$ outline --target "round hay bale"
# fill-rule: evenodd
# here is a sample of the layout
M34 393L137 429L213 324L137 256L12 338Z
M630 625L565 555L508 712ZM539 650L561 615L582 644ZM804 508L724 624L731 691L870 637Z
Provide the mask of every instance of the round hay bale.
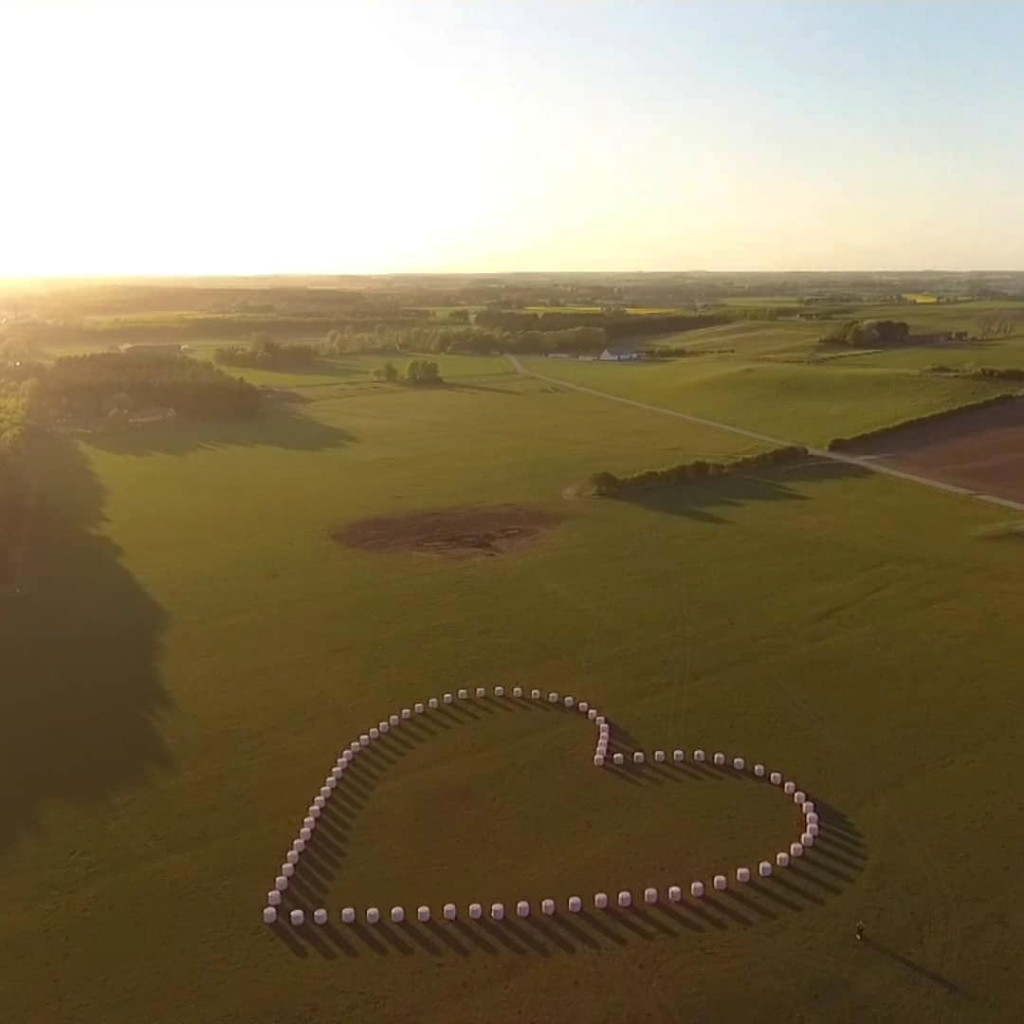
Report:
M312 830L307 826L305 826L300 829L299 834L300 839L307 843L311 840L312 836Z
M459 699L468 699L469 695L468 689L460 688L457 693ZM450 701L446 701L446 703L450 703Z
M410 720L412 716L413 712L410 708L402 708L400 714L401 720Z
M293 909L289 914L290 923L294 926L300 926L304 924L305 916L304 912L300 909Z
M303 821L303 826L308 829L314 830L316 826L316 819L308 815Z
M782 774L776 771L770 772L769 780L771 784L777 786L782 783Z
M350 763L353 759L355 755L353 749L347 749L341 755L342 759L346 764ZM356 745L358 748L358 743Z
M754 775L759 778L763 778L766 773L765 765L758 763L753 766Z
M703 749L698 748L694 750L693 756L693 760L696 762L703 763L706 759L706 755Z
M618 906L622 908L627 908L632 906L632 896L631 892L627 890L618 892L617 899Z
M740 867L736 869L736 878L739 883L746 884L750 882L751 876L750 868L745 867Z
M797 790L793 794L793 802L802 808L802 806L806 801L806 795L803 791Z
M808 800L803 803L802 810L805 816L811 814L816 813L816 804L812 801Z
M305 850L306 846L306 840L300 838L293 841L292 845L292 849L300 853Z
M682 900L682 888L676 885L668 886L667 894L669 901L677 903Z
M715 765L720 767L725 765L726 761L726 755L721 752L715 752L713 756L713 762Z
M572 696L565 696L563 702L564 706L568 709L572 709L574 707L575 701Z
M656 904L658 901L658 890L652 887L644 888L643 899L646 904Z
M481 686L476 688L475 693L477 698L482 698L486 696L486 689Z
M341 916L342 922L346 924L353 924L356 919L356 913L354 907L345 907L342 909Z
M268 906L263 908L262 917L264 924L274 924L277 920L278 912L275 906Z
M469 903L468 912L471 919L478 920L482 918L483 914L483 909L481 903Z
M417 908L417 920L423 923L431 921L431 911L429 907L430 906L422 905Z
M789 851L791 857L798 858L803 856L803 845L799 842L794 842L790 844Z
M806 826L807 833L813 837L817 837L820 832L820 826L815 823L811 823Z
M369 746L371 741L371 737L367 734L360 734L359 740L360 746L364 748Z
M391 908L390 914L390 918L393 923L402 923L405 919L405 912L403 906L395 906Z
M625 761L624 755L620 752L616 752L612 758L614 765L618 766L622 766Z
M454 700L453 693L447 692L442 695L442 700L444 704L449 705L453 704Z
M390 722L386 720L382 720L378 726L379 732L384 735L390 731Z
M605 763L605 755L602 753L598 753L594 755L593 762L595 766L599 767L603 767Z
M691 883L690 890L691 896L695 898L703 898L705 891L705 887L703 881L695 881Z
M572 913L580 913L582 909L582 901L580 897L576 896L570 896L567 902L568 910Z
M540 689L535 688L531 690L530 697L535 700L540 699L541 695Z
M655 750L653 754L654 761L657 763L664 763L666 760L666 755L664 750Z
M596 725L600 728L601 726L608 725L607 719L605 715L596 714L594 720Z
M598 716L598 711L594 708L590 708L587 713L588 720L595 722Z
M365 919L368 924L375 925L379 923L380 919L380 910L375 907L368 907L365 913Z
M674 764L684 763L685 759L685 752L681 749L677 748L673 750L672 759Z
M314 819L317 819L321 816L323 807L326 803L325 797L319 796L315 799L324 800L324 804L318 804L314 802L308 809L308 815Z
M500 685L496 685L493 692L496 697L503 697L505 692L504 687Z
M416 702L413 709L415 714L423 714L425 711L425 705L421 702Z
M810 831L802 833L800 841L803 847L808 848L814 847L815 837Z
M548 695L548 703L555 704L559 702L559 695L556 691L551 691Z
M439 709L439 701L437 697L433 697L428 699L428 707L431 709Z
M529 901L521 900L516 903L516 915L521 918L526 918L530 916L530 906Z
M512 693L513 697L518 698L522 698L523 694L523 688L520 686L514 686Z
M295 865L291 863L286 862L281 865L281 875L287 878L293 877L295 872Z
M316 925L325 925L328 920L328 911L324 908L318 908L314 910L313 918Z
M578 709L582 714L586 715L589 713L590 707L589 703L585 701L578 702Z
M742 757L735 757L733 760L733 766L736 771L741 771L745 770L745 759Z
M645 754L641 751L635 751L633 755L633 763L639 765L644 764L645 760Z
M772 876L773 868L771 862L767 861L760 861L758 868L759 877L766 878Z
M368 734L371 740L375 740L379 739L380 731L378 727L371 727Z
M397 714L393 714L389 716L389 726L393 728L399 726L401 721L401 717Z
M345 769L340 765L337 765L331 770L331 774L336 780L340 779L343 774Z
M783 851L776 854L776 866L785 868L789 866L790 861L790 857L788 852Z
M456 905L452 903L446 903L443 907L442 913L445 920L449 921L453 921L457 919L458 914Z
M546 898L541 900L541 913L546 916L551 916L555 914L556 905L554 899Z
M723 891L727 890L728 884L726 875L714 875L713 882L713 888L718 891Z
M807 825L813 824L817 825L821 823L820 822L819 816L816 812L811 812L805 816L805 821Z
M793 781L788 781L784 783L783 790L786 795L792 796L796 791L796 785Z
M496 902L491 904L490 912L492 920L504 920L505 909L503 904L499 902Z
M289 850L286 855L286 861L288 864L293 866L297 864L300 856L298 852L293 850Z
M609 899L607 894L603 892L598 892L594 894L593 901L595 908L600 909L606 909L609 903Z
M363 745L358 738L350 743L349 750L350 754L353 756L361 750Z
M276 907L281 905L281 892L276 889L273 889L267 893L267 905L269 906Z

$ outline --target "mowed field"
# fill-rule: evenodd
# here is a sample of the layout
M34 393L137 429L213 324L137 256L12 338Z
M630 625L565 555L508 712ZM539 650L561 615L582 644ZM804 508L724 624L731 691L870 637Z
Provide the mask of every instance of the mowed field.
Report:
M0 949L0 1004L13 1022L214 1021L1017 1020L1023 1011L1014 938L1024 899L1014 860L1022 821L1012 762L1020 747L1021 543L984 536L1007 512L837 465L801 464L623 501L563 498L563 490L599 468L622 472L758 450L737 437L513 375L499 360L442 360L450 386L432 392L366 384L366 362L349 360L312 380L264 377L303 396L252 424L186 426L40 443L35 452L43 492L21 594L0 596ZM704 904L506 925L268 928L259 921L265 894L320 782L347 741L401 706L460 687L497 684L571 693L607 711L626 744L727 750L787 771L827 808L824 841L790 874ZM407 729L365 760L336 804L294 898L355 905L527 898L688 882L772 854L796 831L794 810L775 789L711 772L603 773L589 763L594 735L578 715L490 700ZM495 557L463 558L351 549L329 539L331 530L369 516L482 504L536 507L558 520L531 544ZM847 402L800 405L800 377L760 380L738 368L728 372L739 394L720 417L808 441L961 397L950 392L864 384L876 375L828 375ZM726 393L718 365L693 382L674 379L642 400ZM638 381L647 368L573 364L572 372L617 374ZM853 942L856 920L867 922L869 943Z

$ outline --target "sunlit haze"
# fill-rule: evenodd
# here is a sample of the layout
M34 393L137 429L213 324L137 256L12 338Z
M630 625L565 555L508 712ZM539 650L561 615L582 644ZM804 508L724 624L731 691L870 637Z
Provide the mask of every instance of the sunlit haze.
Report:
M1024 130L1022 126L1024 5L986 4L493 3L152 3L88 3L6 0L0 10L0 87L4 101L0 182L0 276L555 270L1024 268Z

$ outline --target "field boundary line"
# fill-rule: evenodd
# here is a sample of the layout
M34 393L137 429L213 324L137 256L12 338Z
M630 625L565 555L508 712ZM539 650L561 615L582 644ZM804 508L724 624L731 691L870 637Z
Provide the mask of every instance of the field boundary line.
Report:
M620 396L607 392L543 375L526 368L515 355L505 354L517 373L566 388L675 418L699 425L728 432L781 447L796 445L794 441L778 438L743 428ZM865 470L929 487L933 489L970 498L1024 512L1024 503L980 492L960 486L891 467L866 458L844 455L824 449L807 447L808 454L835 462L859 467Z

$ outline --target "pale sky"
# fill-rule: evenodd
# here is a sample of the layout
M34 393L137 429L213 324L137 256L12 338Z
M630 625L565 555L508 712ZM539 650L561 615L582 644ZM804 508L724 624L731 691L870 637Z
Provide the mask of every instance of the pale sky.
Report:
M532 2L225 0L0 0L0 276L559 270L1024 269L1024 3L948 3Z

